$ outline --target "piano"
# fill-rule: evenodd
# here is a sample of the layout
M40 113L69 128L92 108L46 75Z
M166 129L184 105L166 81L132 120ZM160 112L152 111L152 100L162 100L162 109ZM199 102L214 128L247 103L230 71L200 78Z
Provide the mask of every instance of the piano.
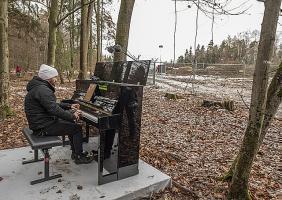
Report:
M138 167L139 157L140 136L143 90L143 88L146 83L150 64L150 61L131 61L127 62L101 62L96 64L94 78L87 80L76 80L76 89L72 98L72 102L80 104L82 115L81 120L85 123L86 131L86 136L85 141L88 142L91 129L89 128L94 126L99 135L98 156L98 183L99 185L129 177L139 173ZM90 99L85 100L88 92L89 87L95 85L95 89Z
M113 102L109 102L109 99L99 97L98 99L93 102L88 102L81 100L76 100L76 103L80 104L80 107L82 116L82 120L88 123L89 124L94 126L102 130L110 129L114 129L118 128L119 118L119 114L113 114L113 110L117 101ZM110 103L110 105L107 104Z

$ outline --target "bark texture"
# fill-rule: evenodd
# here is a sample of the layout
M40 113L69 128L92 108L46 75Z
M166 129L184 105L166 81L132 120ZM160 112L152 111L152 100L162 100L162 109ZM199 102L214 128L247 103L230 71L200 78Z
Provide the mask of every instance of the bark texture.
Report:
M101 61L102 57L102 45L101 41L102 35L102 27L101 20L102 22L101 17L102 17L101 14L101 2L100 0L96 0L96 4L95 2L94 6L96 21L96 46L97 52L96 50L97 56L96 54L97 60L97 62Z
M272 79L272 80L268 88L267 95L266 105L265 114L262 127L261 129L261 133L259 137L259 144L258 151L262 144L265 137L267 133L269 127L274 117L277 112L280 105L282 101L282 97L279 95L282 90L282 84L280 80L282 76L282 62L281 62L277 71ZM224 181L228 181L232 180L236 164L238 160L238 155L237 155L232 164L229 170L220 179Z
M92 29L92 21L94 6L94 2L90 4L89 4L87 20L87 27L88 31L87 29L88 35L88 49L87 60L88 66L87 71L90 71L90 75L91 74L93 62L93 58L94 54L93 56L92 41L93 43L92 38L93 38Z
M129 1L125 0L121 0L120 8L119 13L117 24L116 37L115 44L117 44L121 46L124 52L127 52L129 36L130 25L131 21L132 14L135 1L136 0L131 0ZM115 52L114 55L114 61L125 61L127 56L122 52Z
M265 2L265 8L261 31L260 42L259 41L258 54L255 69L253 81L251 103L249 114L249 119L241 147L238 156L238 160L236 164L228 196L229 199L250 199L248 187L248 182L253 161L257 152L259 145L259 139L263 123L265 110L267 89L268 80L268 76L269 62L273 52L273 48L275 40L275 36L277 27L278 18L280 10L281 0L269 0Z
M58 58L60 58L61 59L56 59L56 64L60 80L60 83L63 84L64 84L63 72L64 70L65 60L63 59L64 57L64 51L65 47L64 44L63 35L60 29L61 28L58 28L57 33L57 43L56 54Z
M73 76L74 66L74 44L75 36L74 38L75 32L74 27L75 29L74 18L74 14L73 12L70 16L70 35L69 39L70 45L70 69L68 71L68 78L69 82L71 82L72 74ZM72 10L70 9L74 8L75 3L74 0L71 0L70 2L70 6L69 10Z
M7 114L8 116L10 111L8 98L9 96L9 61L8 40L8 0L1 0L0 3L0 119L6 118Z
M49 30L48 41L48 45L47 64L53 66L54 66L56 57L55 58L56 48L56 42L57 25L58 11L59 7L58 4L58 0L52 0L51 2L49 18L48 20L49 24Z
M282 100L282 97L278 94L281 92L282 88L282 84L280 81L280 77L282 77L282 62L281 62L278 69L273 78L268 88L267 95L266 106L264 119L262 127L261 132L259 139L259 148L263 142L264 139L268 129L274 117L277 112Z
M88 43L89 39L88 12L89 6L83 6L83 5L88 3L88 0L81 0L81 6L82 4L81 13L81 20L80 45L80 66L79 79L87 79L87 73L88 65L87 61L88 55Z

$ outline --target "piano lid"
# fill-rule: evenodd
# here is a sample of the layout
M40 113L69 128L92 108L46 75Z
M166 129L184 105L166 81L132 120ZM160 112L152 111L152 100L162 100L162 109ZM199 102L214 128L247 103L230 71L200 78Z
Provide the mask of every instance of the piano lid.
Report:
M110 62L99 62L96 64L95 71L95 76L100 78L100 80L105 81L113 81L119 83L124 83L135 84L146 85L148 74L151 60L141 60L139 61L132 61Z

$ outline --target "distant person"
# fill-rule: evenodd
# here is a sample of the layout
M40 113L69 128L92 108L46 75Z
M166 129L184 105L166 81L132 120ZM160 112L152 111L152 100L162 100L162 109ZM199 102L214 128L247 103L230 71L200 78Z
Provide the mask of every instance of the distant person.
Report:
M24 106L26 115L30 129L33 130L33 134L40 136L59 136L68 135L70 142L71 146L72 154L71 158L75 161L76 164L86 164L92 162L94 159L83 152L82 141L82 128L80 124L74 123L79 119L80 115L79 104L57 103L55 93L55 86L56 80L58 73L56 69L48 65L42 64L38 73L38 76L34 76L32 80L27 84L27 90L28 92L25 98Z
M21 76L21 72L22 70L21 66L17 65L16 68L16 76L19 77Z

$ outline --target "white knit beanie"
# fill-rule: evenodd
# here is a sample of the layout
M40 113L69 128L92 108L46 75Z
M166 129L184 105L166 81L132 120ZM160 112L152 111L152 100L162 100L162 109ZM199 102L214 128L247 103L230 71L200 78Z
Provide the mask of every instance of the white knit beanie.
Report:
M58 74L57 70L53 67L49 66L45 64L42 64L40 67L38 74L39 77L44 80L47 80L52 78L58 76Z

